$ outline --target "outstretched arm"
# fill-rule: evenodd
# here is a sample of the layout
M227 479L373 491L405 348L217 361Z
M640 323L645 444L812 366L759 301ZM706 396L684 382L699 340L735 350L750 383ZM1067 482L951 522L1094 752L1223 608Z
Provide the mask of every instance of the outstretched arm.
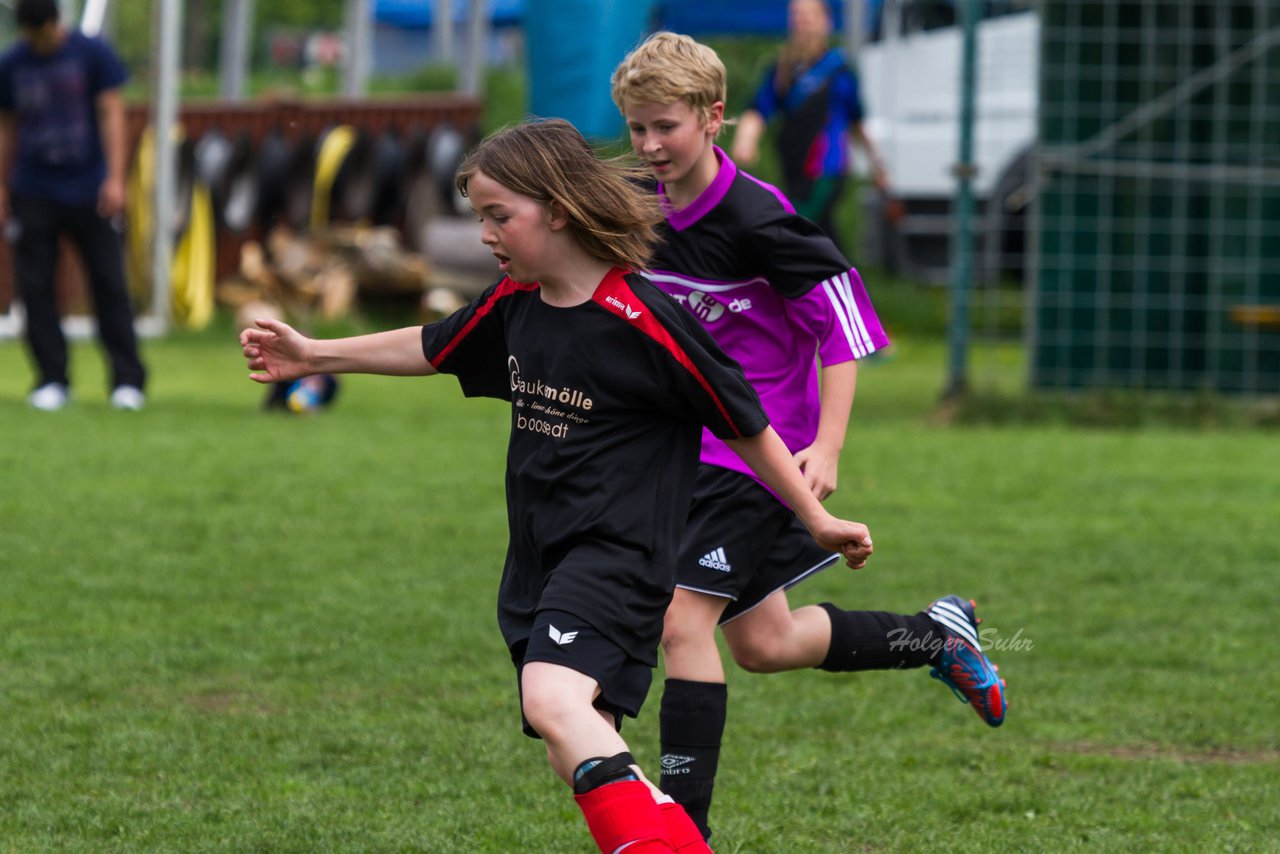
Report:
M857 381L857 361L852 359L834 365L821 367L821 398L818 430L813 444L794 455L804 474L804 478L812 493L820 500L824 500L834 492L837 485L839 456L843 448Z
M854 568L862 568L872 552L872 543L867 527L859 523L841 520L828 513L808 487L789 451L771 426L755 436L725 441L791 508L821 546L843 555L848 565Z
M283 322L260 319L255 321L257 328L248 328L241 332L240 342L250 370L250 378L260 383L272 383L320 373L362 373L401 376L425 376L438 373L424 355L420 326L342 339L312 339L304 336Z

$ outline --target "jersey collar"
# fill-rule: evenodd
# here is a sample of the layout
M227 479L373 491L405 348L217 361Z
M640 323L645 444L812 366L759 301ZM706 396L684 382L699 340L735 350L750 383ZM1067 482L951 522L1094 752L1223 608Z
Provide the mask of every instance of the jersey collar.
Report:
M682 231L694 224L719 204L726 194L738 171L734 162L717 146L712 146L720 167L716 176L708 187L691 204L680 210L673 210L667 200L663 184L659 182L657 188L668 224L676 231Z

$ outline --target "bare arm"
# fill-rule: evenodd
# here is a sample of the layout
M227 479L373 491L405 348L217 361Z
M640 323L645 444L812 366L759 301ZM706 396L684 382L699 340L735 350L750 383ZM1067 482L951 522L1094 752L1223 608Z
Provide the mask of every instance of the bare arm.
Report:
M98 94L95 105L97 110L100 133L106 166L106 175L99 192L98 213L105 217L115 216L123 210L125 197L125 178L127 160L124 101L119 89L111 89Z
M838 475L838 463L845 439L857 381L857 362L853 359L830 366L823 366L821 374L821 400L818 430L813 444L794 455L810 491L820 500L824 500L836 490Z
M754 109L747 109L738 119L731 155L734 161L749 166L755 163L759 154L759 142L766 128L766 123L761 113Z
M871 166L873 182L882 192L887 192L889 188L889 178L884 160L872 138L868 135L862 122L857 122L852 127L854 137L863 148L867 155Z
M305 337L286 324L273 320L256 320L257 327L241 331L240 342L250 370L250 378L260 383L270 383L321 373L362 373L399 376L425 376L438 373L426 358L422 347L421 326L341 339L313 339Z
M727 444L787 503L821 546L843 554L849 566L860 569L872 552L872 542L867 528L863 524L838 519L827 512L810 490L785 445L772 428L768 427L756 436L727 440Z

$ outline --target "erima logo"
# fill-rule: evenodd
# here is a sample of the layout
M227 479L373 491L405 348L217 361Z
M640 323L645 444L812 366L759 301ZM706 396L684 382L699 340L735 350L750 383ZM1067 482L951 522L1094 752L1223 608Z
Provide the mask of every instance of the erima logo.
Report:
M636 320L643 313L639 310L632 310L629 304L624 303L611 295L606 296L606 302L624 312L626 316L629 320Z
M728 561L722 546L704 555L699 561L699 565L723 572L730 572L732 568Z
M685 774L691 773L692 769L682 766L687 766L695 761L695 757L676 754L663 754L660 760L661 773L666 775Z
M578 631L565 632L561 632L553 625L549 625L549 636L557 645L566 645L572 643L576 638L579 633Z

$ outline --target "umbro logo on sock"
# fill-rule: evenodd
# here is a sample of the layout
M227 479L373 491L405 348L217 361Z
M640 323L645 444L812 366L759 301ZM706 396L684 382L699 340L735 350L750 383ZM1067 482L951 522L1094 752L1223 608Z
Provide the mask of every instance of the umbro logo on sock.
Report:
M730 572L732 568L728 561L722 546L704 555L699 561L699 565L723 572Z
M664 774L678 774L689 773L688 768L682 771L678 769L695 761L695 757L670 753L668 754L663 754L660 760L661 772Z
M549 625L549 636L557 645L566 645L572 643L576 638L579 631L561 632L553 625Z

